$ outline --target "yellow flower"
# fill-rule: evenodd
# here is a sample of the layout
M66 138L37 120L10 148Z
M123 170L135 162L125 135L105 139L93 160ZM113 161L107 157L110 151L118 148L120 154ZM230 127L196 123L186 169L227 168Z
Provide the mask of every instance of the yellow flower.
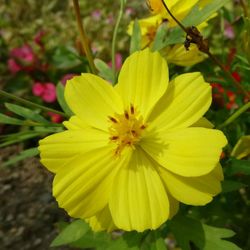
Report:
M190 1L184 0L164 0L164 1L171 12L180 22L184 18L195 5L201 1L197 0L188 0ZM163 5L161 0L147 0L148 5L153 14L160 14L164 19L168 19L170 26L176 26L176 22L170 16ZM205 5L204 0L202 0L202 6L204 6Z
M222 148L227 142L225 137L221 131L200 126L211 126L208 122L202 117L211 104L211 86L203 80L201 73L189 73L180 75L168 83L168 68L166 62L158 52L152 53L147 49L128 56L120 72L117 85L113 87L107 82L99 77L88 73L75 77L67 82L65 93L66 100L75 115L63 123L68 130L47 137L40 141L41 162L51 171L55 174L53 185L53 193L60 207L64 208L72 217L86 219L94 230L112 230L116 228L128 231L135 230L140 231L157 228L177 212L179 202L192 205L204 205L211 201L213 197L221 191L220 182L224 176L218 163Z
M188 51L186 49L183 44L177 44L173 46L169 46L164 49L162 49L161 53L164 58L166 58L167 62L172 63L179 66L191 66L201 62L202 61L206 58L206 55L204 53L200 52L198 48L195 44L191 44L191 45Z

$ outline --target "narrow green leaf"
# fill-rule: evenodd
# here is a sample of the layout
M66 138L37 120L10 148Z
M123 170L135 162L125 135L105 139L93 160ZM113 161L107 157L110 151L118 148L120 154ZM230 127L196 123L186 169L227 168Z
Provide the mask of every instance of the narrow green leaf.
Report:
M5 167L12 165L18 162L18 161L25 160L25 159L33 157L39 154L38 148L36 146L35 148L31 148L26 150L23 150L20 154L10 157L10 159L2 163L2 166Z
M19 125L23 125L24 123L24 121L14 118L8 116L4 114L1 114L0 112L0 123L4 124Z
M133 29L131 38L130 47L130 54L131 54L137 51L140 51L141 47L141 31L139 23L137 19L136 19L133 24Z
M30 130L28 131L15 133L6 135L1 137L0 140L0 148L3 147L14 144L20 142L36 137L40 135L42 133L31 131Z
M73 113L68 106L65 100L64 95L64 86L59 82L56 87L56 91L58 103L59 103L62 109L68 116L72 116L73 114Z
M185 26L197 26L208 19L210 17L226 4L226 3L230 1L231 0L212 0L214 1L210 1L204 8L200 8L198 4L194 6L187 16L186 16L182 22Z
M69 225L55 238L51 244L51 247L64 245L67 244L74 242L80 239L89 229L89 227L87 223L82 220L75 220Z
M115 81L115 77L111 68L111 67L108 66L105 62L100 59L95 59L94 62L96 67L99 72L99 75L108 81L113 83Z
M223 193L235 191L240 189L241 188L248 186L243 183L229 180L226 180L222 182L222 191Z
M29 120L30 120L42 123L48 123L48 122L45 118L40 115L36 113L36 111L26 108L23 107L19 105L9 103L5 103L6 108L12 112L20 116Z

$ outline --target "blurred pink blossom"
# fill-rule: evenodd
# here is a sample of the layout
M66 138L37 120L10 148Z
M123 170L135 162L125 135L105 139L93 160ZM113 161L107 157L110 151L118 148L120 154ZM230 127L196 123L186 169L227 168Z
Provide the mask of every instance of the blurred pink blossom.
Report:
M35 60L35 55L31 47L27 44L26 44L21 47L15 48L11 50L10 55L13 58L19 60L25 64L30 64L34 62Z
M229 39L234 39L235 37L235 33L233 27L229 22L225 22L224 31L224 36Z
M37 96L41 97L44 102L51 103L55 101L56 101L56 88L54 84L52 83L40 83L38 82L33 85L32 91L35 96Z
M122 55L120 53L116 53L115 58L115 66L116 70L120 70L122 66ZM108 62L108 64L111 68L112 66L112 61Z
M77 75L78 74L68 73L70 74L66 74L62 77L61 82L63 85L66 85L67 80L69 80L73 78L73 77Z
M29 71L33 70L34 64L35 66L36 57L32 49L29 45L26 44L21 47L19 47L15 48L10 51L10 57L8 61L8 67L12 74L13 73L14 74L22 70L27 71Z
M93 11L91 14L92 18L97 21L101 19L101 11L97 9L98 10Z
M11 73L15 74L21 70L22 69L20 65L16 63L16 62L13 58L9 58L7 63L8 65L8 69L9 69Z
M52 122L57 123L61 123L63 119L61 115L51 112L48 112L48 114L50 117Z
M126 8L125 13L125 15L130 16L134 13L134 10L130 7L128 8Z
M34 38L34 42L43 49L44 49L44 44L43 39L46 34L46 32L42 30L38 32L37 32Z
M37 83L34 84L32 88L32 91L35 96L41 96L43 93L44 92L44 88L43 84L37 82Z

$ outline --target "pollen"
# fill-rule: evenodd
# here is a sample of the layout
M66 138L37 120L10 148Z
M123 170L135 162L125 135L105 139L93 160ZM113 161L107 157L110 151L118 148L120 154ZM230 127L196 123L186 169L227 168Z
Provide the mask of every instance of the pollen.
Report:
M114 114L113 116L109 116L108 118L110 125L109 129L110 135L110 140L111 142L116 144L115 155L120 155L124 148L129 147L133 148L134 149L136 144L140 141L142 135L147 126L146 125L143 120L143 118L133 105L132 105L127 109L125 110L123 114Z

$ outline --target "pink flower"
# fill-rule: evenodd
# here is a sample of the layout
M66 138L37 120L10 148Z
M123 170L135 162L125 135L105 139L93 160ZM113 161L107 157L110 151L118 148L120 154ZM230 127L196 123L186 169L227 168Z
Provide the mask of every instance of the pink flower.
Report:
M47 83L46 82L45 87L42 97L43 100L48 103L52 103L52 102L56 101L56 89L54 84L52 83Z
M69 80L73 78L73 77L77 75L78 74L68 73L70 74L66 74L62 77L61 82L63 85L66 85L67 80Z
M12 49L10 53L10 56L15 59L16 59L22 63L27 65L27 64L29 65L35 62L35 56L32 49L29 45L26 44L21 47Z
M234 39L235 37L235 33L233 27L230 23L226 22L224 28L224 36L229 39Z
M101 11L100 10L96 10L92 12L91 15L93 19L97 21L101 19Z
M35 96L37 96L41 97L44 102L51 103L56 101L56 88L54 84L52 83L38 83L38 82L33 85L32 91Z
M133 9L129 7L130 8L126 8L125 13L125 15L130 16L134 13L134 10Z
M18 72L22 69L20 65L16 63L16 61L14 59L10 58L7 63L8 64L8 68L12 74L16 74Z
M48 112L48 114L50 117L52 122L57 123L61 123L63 119L61 115L51 112Z
M44 85L40 83L38 83L38 82L34 84L32 88L32 91L35 96L41 96L43 94L44 90Z
M115 66L116 70L120 70L122 65L122 55L120 53L116 53L115 58ZM112 66L112 61L108 62L108 64L111 68Z
M34 42L43 49L44 49L44 44L43 39L46 33L46 32L42 30L40 31L36 34L34 38Z

